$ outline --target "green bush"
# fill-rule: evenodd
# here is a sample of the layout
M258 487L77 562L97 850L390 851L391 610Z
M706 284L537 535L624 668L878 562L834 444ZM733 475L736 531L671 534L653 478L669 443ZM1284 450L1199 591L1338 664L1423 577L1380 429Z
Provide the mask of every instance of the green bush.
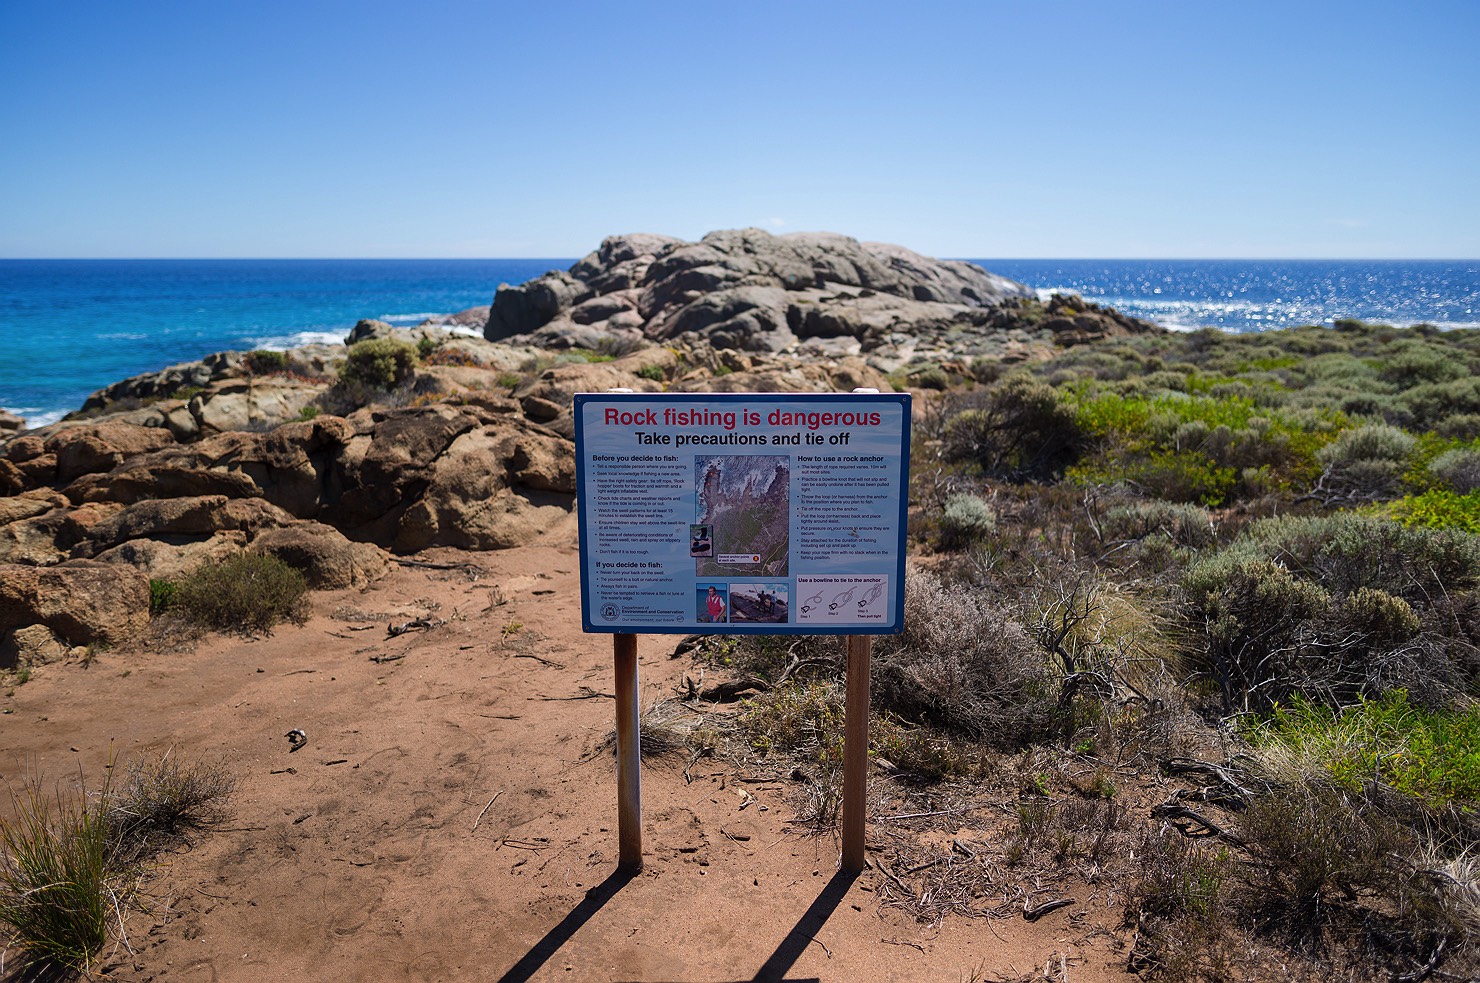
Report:
M1414 527L1408 528L1388 519L1347 512L1315 517L1281 517L1252 523L1244 533L1245 542L1261 555L1284 563L1290 570L1336 594L1346 595L1364 586L1383 589L1416 605L1424 605L1447 592L1470 590L1480 584L1480 540L1460 531Z
M1473 668L1462 624L1446 626L1438 618L1427 628L1421 614L1442 599L1472 590L1480 579L1480 539L1457 531L1405 527L1387 519L1343 513L1324 517L1271 519L1251 524L1237 542L1194 563L1183 576L1191 624L1205 642L1197 657L1208 677L1220 688L1225 709L1266 710L1297 695L1333 705L1403 687L1430 704L1462 691Z
M1270 717L1247 734L1255 747L1286 761L1303 762L1306 770L1323 772L1339 787L1358 794L1376 781L1431 808L1444 808L1454 802L1471 803L1480 800L1480 709L1432 710L1410 704L1407 692L1401 689L1336 710L1298 698L1276 708Z
M1215 541L1215 533L1209 512L1195 505L1151 499L1115 506L1107 510L1101 521L1103 537L1108 541L1141 540L1157 535L1162 535L1179 546L1198 548L1209 546Z
M1403 526L1459 530L1473 534L1480 534L1480 490L1462 494L1446 489L1431 489L1420 494L1406 496L1392 505L1392 514Z
M380 337L358 342L350 347L345 364L340 371L341 381L387 390L404 383L418 363L417 349L408 342L392 337Z
M203 627L222 631L263 632L286 620L302 621L306 616L307 581L302 573L272 555L241 552L220 561L208 561L180 581L175 593L176 605L190 619Z
M244 355L244 364L251 373L258 374L268 374L285 371L288 363L287 354L281 351L265 350L254 350Z
M422 359L426 359L438 348L438 342L429 336L424 336L418 339L416 346L417 354Z
M940 520L941 545L947 549L960 549L979 541L991 532L996 523L996 516L984 500L974 494L958 493L947 498Z
M156 616L173 607L177 599L178 584L174 581L151 578L149 582L149 589L150 593L149 608L151 616Z
M663 382L666 378L666 374L662 366L654 364L642 366L638 369L636 374L641 378L657 382Z
M1382 460L1401 463L1414 451L1416 441L1413 436L1397 428L1383 424L1358 427L1343 431L1334 442L1325 446L1318 452L1317 457L1322 464L1329 465L1361 460Z

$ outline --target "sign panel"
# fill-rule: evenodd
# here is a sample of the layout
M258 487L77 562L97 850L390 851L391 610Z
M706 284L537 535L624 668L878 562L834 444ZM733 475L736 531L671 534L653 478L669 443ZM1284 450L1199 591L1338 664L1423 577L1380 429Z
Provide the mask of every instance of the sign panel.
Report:
M908 394L677 394L613 393L575 395L575 413L583 628L589 632L641 633L888 634L902 630L910 407Z

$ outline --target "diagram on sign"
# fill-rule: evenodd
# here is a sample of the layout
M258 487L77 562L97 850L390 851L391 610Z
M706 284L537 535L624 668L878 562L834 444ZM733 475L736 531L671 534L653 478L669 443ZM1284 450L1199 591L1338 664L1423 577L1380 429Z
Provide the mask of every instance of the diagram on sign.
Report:
M887 591L889 578L885 575L865 575L861 576L797 576L797 596L799 600L795 621L799 624L854 624L886 621L888 614Z
M790 457L783 455L734 455L695 457L696 516L692 528L704 528L709 534L709 547L697 552L691 539L691 554L695 557L696 575L702 578L731 576L786 577L788 572L790 509Z

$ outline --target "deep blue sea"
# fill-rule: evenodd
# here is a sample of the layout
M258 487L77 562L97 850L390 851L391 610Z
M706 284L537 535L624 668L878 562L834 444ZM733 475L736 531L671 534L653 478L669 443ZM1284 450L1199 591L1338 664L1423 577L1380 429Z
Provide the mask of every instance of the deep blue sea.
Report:
M499 283L518 283L547 270L569 267L571 259L507 260L0 260L0 405L39 427L79 407L90 393L120 379L221 350L288 347L316 340L340 340L359 318L375 317L400 325L490 302ZM1260 331L1350 317L1402 325L1426 321L1444 327L1480 327L1480 261L1249 261L1019 260L987 259L974 262L1047 293L1066 290L1175 329L1212 326L1231 331Z

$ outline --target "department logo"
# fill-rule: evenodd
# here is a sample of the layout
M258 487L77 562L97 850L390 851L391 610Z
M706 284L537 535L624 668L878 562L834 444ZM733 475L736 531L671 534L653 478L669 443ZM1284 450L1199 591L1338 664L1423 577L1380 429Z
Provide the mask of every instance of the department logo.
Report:
M601 613L603 618L609 621L616 620L620 613L620 610L616 604L608 603L601 608Z

